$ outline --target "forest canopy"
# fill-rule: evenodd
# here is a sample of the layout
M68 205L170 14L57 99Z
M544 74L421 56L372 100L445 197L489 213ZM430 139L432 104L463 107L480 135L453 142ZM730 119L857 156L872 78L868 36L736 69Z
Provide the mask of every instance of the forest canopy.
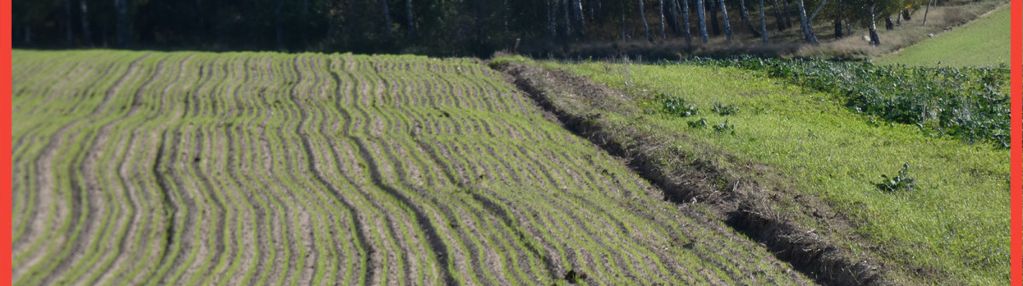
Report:
M867 28L877 44L876 23L909 16L908 10L932 4L922 0L234 0L14 0L14 45L24 48L66 48L99 47L160 49L320 51L344 51L380 53L403 52L439 55L487 55L497 50L513 49L548 50L566 44L590 41L649 40L675 38L698 44L714 37L731 38L736 35L759 38L769 44L773 33L793 29L801 33L803 42L816 45L818 39L812 28L820 23L833 23L836 37L851 27Z

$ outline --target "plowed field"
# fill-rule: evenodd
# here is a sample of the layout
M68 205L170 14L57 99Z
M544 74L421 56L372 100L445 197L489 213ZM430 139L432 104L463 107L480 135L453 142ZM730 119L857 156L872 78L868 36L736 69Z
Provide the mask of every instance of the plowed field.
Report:
M614 285L655 284L812 284L762 247L724 225L716 213L702 203L674 204L616 159L559 126L496 72L474 61L407 56L291 55L264 53L52 52L16 51L14 57L14 284L19 285L80 284L139 284L244 285L260 284L371 285L546 285L571 282Z

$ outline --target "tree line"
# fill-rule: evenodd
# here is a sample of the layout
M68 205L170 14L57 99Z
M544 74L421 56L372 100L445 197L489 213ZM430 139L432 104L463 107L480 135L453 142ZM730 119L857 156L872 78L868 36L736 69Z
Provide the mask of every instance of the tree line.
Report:
M868 30L872 44L880 44L876 23L883 21L890 30L894 21L910 18L909 10L931 4L922 0L14 0L14 39L16 47L57 48L97 47L224 50L342 51L365 52L407 52L444 55L487 54L500 49L544 49L566 44L597 41L683 39L694 44L707 43L712 36L730 40L735 36L755 37L764 43L770 43L774 34L796 28L806 43L818 44L815 22L831 21L836 37L846 36L854 25Z

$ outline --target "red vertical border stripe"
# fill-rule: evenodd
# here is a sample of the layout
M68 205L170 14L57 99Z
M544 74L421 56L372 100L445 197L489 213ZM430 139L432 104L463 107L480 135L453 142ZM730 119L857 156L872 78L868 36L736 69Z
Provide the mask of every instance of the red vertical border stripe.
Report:
M0 163L0 193L0 208L4 213L1 217L0 241L3 245L0 249L0 256L5 257L0 265L0 285L12 285L13 262L12 247L12 222L13 216L12 193L12 98L12 11L12 0L0 0L0 105L3 109L0 121Z
M1010 181L1011 203L1010 207L1011 223L1010 229L1011 233L1010 247L1011 251L1011 266L1010 275L1011 285L1018 286L1023 286L1023 116L1023 76L1023 54L1021 50L1023 46L1023 14L1023 0L1012 0L1011 7L1012 13L1011 58L1010 62L1011 70L1011 159L1011 170Z

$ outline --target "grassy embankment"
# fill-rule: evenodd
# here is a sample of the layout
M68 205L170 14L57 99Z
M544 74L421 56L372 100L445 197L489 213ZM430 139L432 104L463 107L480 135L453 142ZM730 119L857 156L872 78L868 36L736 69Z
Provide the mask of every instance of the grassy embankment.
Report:
M542 63L548 67L567 70L625 92L629 101L644 112L637 114L622 114L597 110L601 119L627 126L635 125L652 133L682 134L685 140L674 141L676 149L694 152L688 156L705 158L719 166L742 165L709 155L719 151L732 155L749 164L764 164L776 169L802 194L821 198L853 223L855 235L864 239L843 244L856 252L876 253L893 273L895 280L905 283L1004 284L1008 276L1007 214L1009 164L1006 150L986 142L971 145L950 136L931 136L915 125L891 123L857 113L843 106L846 102L837 95L815 92L769 77L766 73L734 68L687 64L643 65L596 63L567 64ZM895 177L904 164L908 164L908 176L916 180L913 190L885 191L877 185L883 182L882 176ZM689 109L676 106L695 106L697 114L686 117L675 111ZM728 105L735 108L733 115L723 111ZM708 145L714 152L701 152Z
M938 34L934 37L908 47L894 53L877 58L875 62L879 64L899 64L925 66L992 66L1009 63L1011 17L1010 8L1001 8L982 18L973 21L966 25Z

